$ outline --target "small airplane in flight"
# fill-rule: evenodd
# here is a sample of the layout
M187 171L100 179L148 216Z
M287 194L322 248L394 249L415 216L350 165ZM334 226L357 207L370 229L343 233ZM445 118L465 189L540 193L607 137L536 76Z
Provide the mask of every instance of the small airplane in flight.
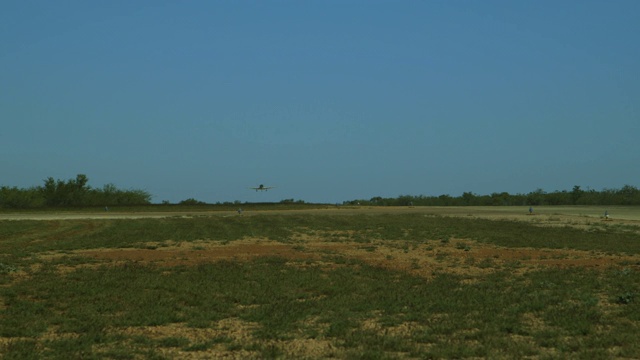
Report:
M257 187L252 187L249 189L253 189L257 191L266 191L275 187L270 186L265 186L262 184L261 184Z

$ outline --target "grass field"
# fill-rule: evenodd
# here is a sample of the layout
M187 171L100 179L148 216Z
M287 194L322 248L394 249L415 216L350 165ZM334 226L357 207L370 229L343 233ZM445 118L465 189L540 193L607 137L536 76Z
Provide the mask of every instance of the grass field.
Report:
M0 213L0 358L5 359L94 359L323 358L359 359L432 358L628 359L640 357L640 208L540 207L530 216L527 208L485 207L445 208L375 208L329 207L322 209L286 209L237 212L194 209L156 212L113 210L109 212ZM606 209L612 217L608 220L601 218Z

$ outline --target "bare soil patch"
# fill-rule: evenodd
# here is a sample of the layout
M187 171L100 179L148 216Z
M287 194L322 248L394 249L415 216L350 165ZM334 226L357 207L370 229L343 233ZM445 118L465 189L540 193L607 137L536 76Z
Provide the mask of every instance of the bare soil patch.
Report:
M447 242L436 240L416 245L406 245L401 241L378 241L370 243L352 242L335 242L335 233L331 239L301 235L295 244L289 244L263 239L247 239L222 244L218 242L206 240L159 245L155 243L149 243L145 248L95 249L73 251L74 254L97 259L99 264L107 264L136 263L170 267L179 265L190 266L219 261L245 261L260 257L277 257L286 259L294 263L302 263L315 266L335 266L336 259L356 259L374 266L400 271L405 271L419 276L430 277L437 273L447 272L468 276L479 276L508 267L516 269L520 272L550 267L561 268L577 267L607 269L611 267L640 265L640 256L616 255L587 251L559 249L507 248L465 239L453 239ZM43 259L70 254L53 254L42 255Z
M640 264L639 256L625 256L574 250L519 248L503 248L493 245L465 239L454 239L446 243L431 239L422 244L401 246L402 240L386 239L365 244L351 241L352 234L345 232L316 232L312 235L300 233L295 236L293 243L284 243L257 238L225 243L210 241L148 243L140 248L98 249L75 251L79 255L91 257L102 263L136 262L164 266L191 265L224 260L247 260L259 257L280 257L295 261L327 263L326 259L334 257L355 258L376 266L409 272L422 276L430 276L435 272L451 272L469 275L482 275L505 266L518 267L521 271L546 267L573 267L606 268L610 266L633 265ZM222 211L171 213L148 212L140 213L111 212L106 213L0 214L0 218L49 220L56 219L133 219L145 217L248 216L275 214L315 214L320 215L397 214L418 213L427 216L445 216L528 222L540 226L570 226L585 229L609 226L622 226L629 231L640 233L640 207L615 207L608 209L611 218L605 219L602 215L605 210L598 207L569 207L537 207L531 215L526 207L331 207L323 209L293 210L248 211L239 216L236 212ZM52 222L51 238L42 240L51 240L70 235L59 229L57 222ZM70 230L76 232L91 231L96 224L90 220L85 222L82 229ZM40 254L43 259L64 254Z

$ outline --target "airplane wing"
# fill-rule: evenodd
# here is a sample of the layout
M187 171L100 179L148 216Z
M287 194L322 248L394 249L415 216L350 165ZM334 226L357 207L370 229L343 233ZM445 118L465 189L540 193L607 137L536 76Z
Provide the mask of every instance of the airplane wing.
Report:
M270 186L260 186L258 187L250 187L248 188L254 190L259 191L265 191L276 187Z

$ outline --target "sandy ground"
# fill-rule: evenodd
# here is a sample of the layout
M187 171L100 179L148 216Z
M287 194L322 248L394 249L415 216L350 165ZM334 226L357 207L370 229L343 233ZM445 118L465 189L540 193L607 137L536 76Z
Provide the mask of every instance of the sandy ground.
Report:
M603 217L606 210L612 220L638 221L640 225L640 207L628 206L553 206L535 207L530 215L528 206L498 207L483 206L461 207L372 207L337 206L322 209L245 211L242 215L275 214L368 214L420 213L447 216L474 216L484 218L508 218L524 220L537 216L558 216L588 218L598 219ZM195 211L173 212L124 212L114 209L104 212L74 212L70 211L58 212L0 212L0 220L54 220L77 219L125 219L204 216L232 216L238 214L234 211Z

